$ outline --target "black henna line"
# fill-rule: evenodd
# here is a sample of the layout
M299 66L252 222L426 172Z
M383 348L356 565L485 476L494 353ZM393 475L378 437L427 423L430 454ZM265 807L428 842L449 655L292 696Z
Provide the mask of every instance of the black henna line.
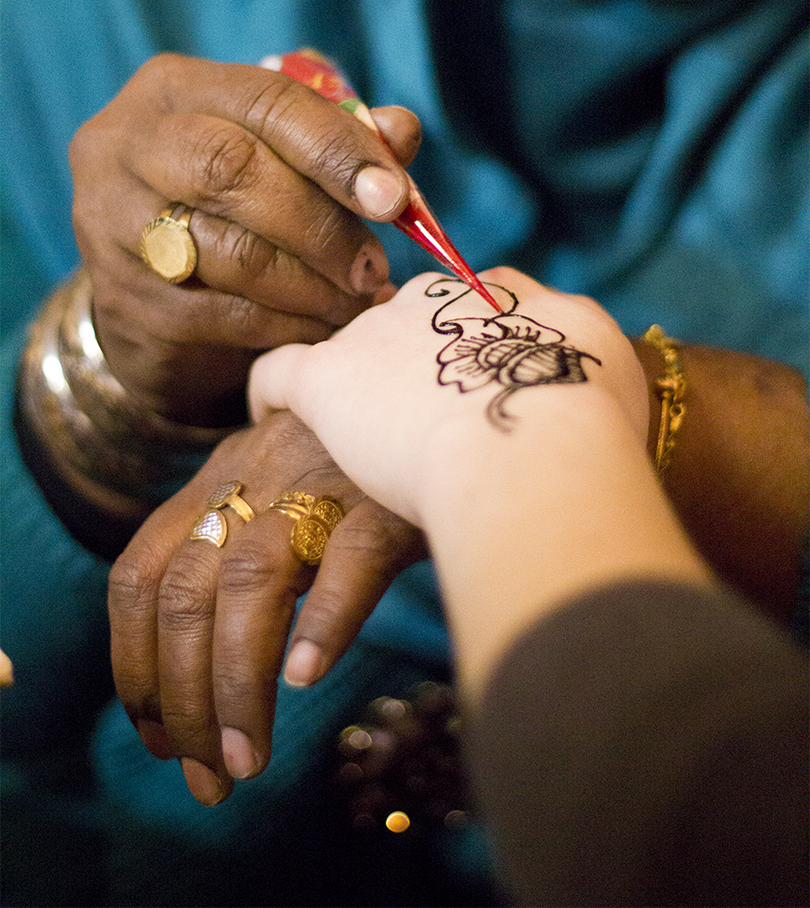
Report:
M500 430L508 432L515 417L506 410L505 405L510 397L523 388L546 384L579 383L589 381L581 362L585 357L602 366L601 359L565 344L565 335L558 330L541 324L529 317L515 312L520 302L514 293L498 285L491 285L505 292L514 301L509 310L487 318L467 316L440 321L440 315L453 303L472 290L453 278L441 278L426 288L425 295L433 298L451 296L452 289L438 285L455 284L460 291L436 310L431 321L432 328L439 334L454 336L435 357L440 368L437 379L441 386L456 384L462 394L496 381L502 387L487 406L486 416ZM551 334L553 340L539 340Z

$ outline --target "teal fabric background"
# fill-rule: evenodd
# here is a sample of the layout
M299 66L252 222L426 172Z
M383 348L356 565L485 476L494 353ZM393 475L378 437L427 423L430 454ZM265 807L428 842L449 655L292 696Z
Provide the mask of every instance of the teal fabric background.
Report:
M79 125L108 102L142 62L169 49L226 61L255 62L263 56L310 44L338 60L370 104L404 103L420 114L426 139L412 172L460 250L475 268L511 263L562 289L593 294L632 334L659 320L675 336L760 353L808 369L807 15L804 3L556 2L420 2L416 0L191 0L164 4L147 0L5 0L0 34L2 187L2 645L15 662L17 684L3 695L3 884L5 905L58 905L480 905L492 901L485 843L477 832L357 839L349 830L328 782L336 733L376 695L403 695L416 680L448 678L448 646L430 566L420 564L395 584L333 676L308 693L281 689L273 763L261 779L242 784L227 804L205 811L186 793L179 767L149 757L113 697L107 655L105 593L107 565L82 550L63 530L20 461L11 426L14 374L26 326L44 295L76 265L67 146ZM392 228L380 228L397 281L434 267L432 260Z

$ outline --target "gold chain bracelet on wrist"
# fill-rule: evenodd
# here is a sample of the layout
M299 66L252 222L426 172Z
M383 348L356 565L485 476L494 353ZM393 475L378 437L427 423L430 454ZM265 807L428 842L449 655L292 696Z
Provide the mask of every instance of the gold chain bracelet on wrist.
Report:
M679 342L667 336L658 324L651 326L643 336L644 341L654 347L663 355L665 366L664 373L654 381L655 392L661 403L661 412L655 456L655 465L659 475L664 473L669 465L677 434L681 427L686 409L683 401L685 393L686 385L682 370L679 351Z
M159 502L190 477L210 450L236 427L210 429L179 424L137 403L109 370L95 334L92 319L92 287L88 276L81 270L49 298L31 328L20 371L20 406L25 418L66 479L87 498L103 508L121 514L137 515Z

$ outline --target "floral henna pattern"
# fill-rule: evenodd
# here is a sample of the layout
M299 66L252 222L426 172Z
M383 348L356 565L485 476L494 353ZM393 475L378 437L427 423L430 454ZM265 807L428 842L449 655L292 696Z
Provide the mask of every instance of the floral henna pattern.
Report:
M542 325L530 317L514 313L519 301L512 292L502 288L513 300L509 310L489 318L467 317L440 319L441 314L454 302L471 291L458 281L442 278L429 286L425 294L431 298L452 295L450 284L464 288L438 309L432 318L432 327L439 334L452 335L453 339L437 355L439 384L444 386L456 384L462 394L495 382L501 387L487 406L487 416L494 425L503 431L510 431L509 423L516 418L506 411L507 399L521 389L543 384L580 383L588 380L581 361L586 358L601 366L600 359L564 344L565 335L558 330Z

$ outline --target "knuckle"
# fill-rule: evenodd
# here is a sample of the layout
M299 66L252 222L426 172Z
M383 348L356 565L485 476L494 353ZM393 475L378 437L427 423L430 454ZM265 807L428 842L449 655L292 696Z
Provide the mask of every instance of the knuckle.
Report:
M166 77L178 64L181 58L180 56L172 53L167 52L157 54L151 57L140 66L132 78L141 80L150 79L160 82L164 81Z
M163 52L155 55L143 63L136 71L128 84L140 91L145 91L164 100L168 100L171 96L170 87L176 80L186 78L186 70L190 61L182 55L168 52Z
M314 434L292 411L279 411L273 417L271 429L260 438L264 456L291 461L296 454L303 455L309 463L319 460L332 464L331 458L322 447ZM300 482L302 477L298 476L294 482Z
M295 122L296 112L299 108L302 95L307 89L300 83L292 79L282 78L275 74L268 74L268 81L259 88L258 92L248 97L245 106L245 121L260 134L275 131L275 127L288 121Z
M333 535L329 543L347 552L358 552L371 559L375 565L392 557L393 557L392 547L393 540L389 534L381 532L377 524L359 523L352 522L342 526L342 531Z
M241 666L235 662L231 662L226 670L220 673L217 678L215 695L218 709L233 708L241 708L248 704L252 704L256 699L271 695L274 689L276 681L275 676L268 673L268 677L264 678L258 677L255 670L251 672L248 666Z
M151 601L151 597L160 581L153 566L147 561L137 556L124 553L116 561L110 570L108 581L108 597L111 614L139 611L148 606Z
M213 614L213 607L211 591L206 580L210 566L207 560L202 554L194 555L189 552L181 558L176 558L169 566L160 583L159 593L160 605L158 612L158 622L160 628L172 630L192 629L205 622Z
M330 539L330 546L356 558L361 558L382 577L390 577L425 554L423 538L420 532L410 524L380 507L364 508L363 520L344 520Z
M245 297L234 295L222 295L219 300L220 306L219 316L222 320L222 324L227 327L231 336L240 340L245 346L249 345L257 333L257 321L262 313L253 301ZM237 365L235 359L233 365Z
M82 256L87 256L91 245L91 228L93 224L92 208L85 193L79 189L77 181L74 177L74 195L72 207L72 225L76 236L76 240Z
M316 180L328 178L341 186L347 194L351 197L355 178L358 172L367 162L358 158L356 148L356 136L341 130L325 132L313 136L312 141L314 148L313 175Z
M357 613L357 608L347 608L346 599L338 588L325 584L320 590L316 601L308 602L296 629L299 634L305 631L305 636L322 644L339 633L345 633L351 628L359 628L365 616Z
M285 577L285 572L277 559L266 549L266 544L256 540L243 540L240 546L222 560L219 579L219 589L226 594L238 596L277 585Z
M253 273L261 273L271 266L277 255L277 249L261 238L256 233L230 221L225 230L221 235L213 251L217 257L233 261L243 270Z
M69 144L68 151L68 158L74 175L77 173L78 169L90 156L93 148L97 146L94 139L95 127L95 117L82 124L73 136Z
M325 181L340 184L349 196L357 170L367 162L358 158L358 135L366 136L359 132L360 125L352 120L348 129L345 120L335 112L333 106L323 106L331 114L319 123L309 119L305 125L299 122L302 97L310 99L312 90L291 79L273 79L249 102L246 120L260 134L272 133L285 135L286 140L293 140L306 155L308 175L317 182Z
M177 742L180 750L188 754L207 752L211 743L212 733L214 729L214 721L207 703L203 705L185 701L162 705L162 716L163 724Z
M257 138L250 133L231 124L225 124L220 128L202 133L197 138L191 154L191 166L205 192L214 200L223 195L250 189L256 177L254 164L257 152Z

